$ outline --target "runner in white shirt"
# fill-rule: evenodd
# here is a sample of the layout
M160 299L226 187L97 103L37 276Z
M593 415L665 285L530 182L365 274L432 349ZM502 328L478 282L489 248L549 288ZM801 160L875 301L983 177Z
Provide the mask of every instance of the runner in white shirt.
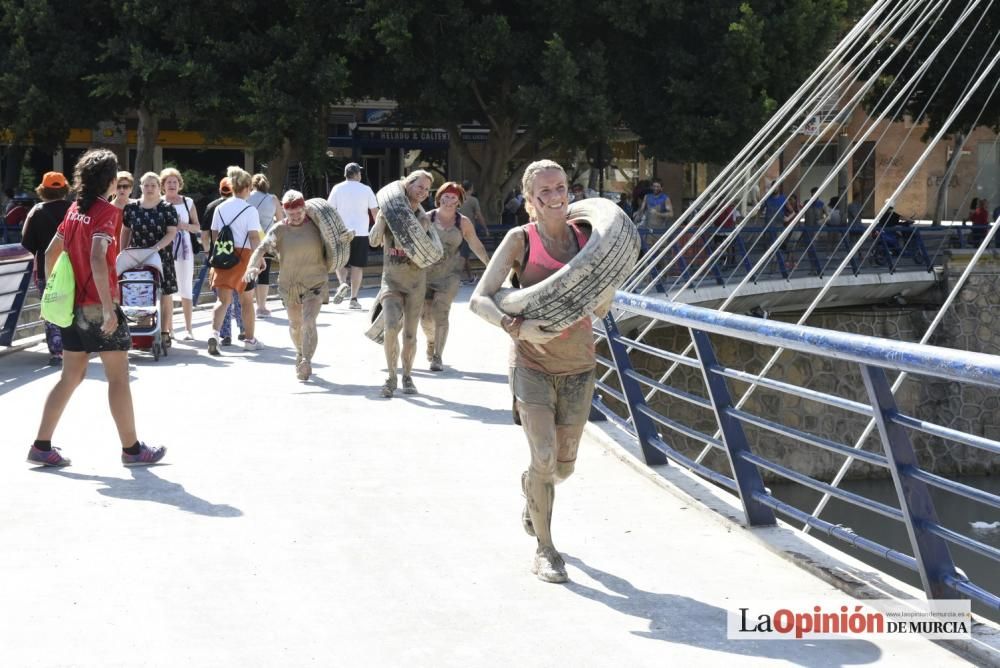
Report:
M369 244L369 214L373 219L379 208L372 188L360 182L362 167L357 163L351 162L344 168L345 180L333 187L328 198L329 203L337 210L347 228L354 231L354 237L351 243L350 255L346 268L340 269L336 272L341 284L333 298L333 304L340 304L350 290L350 309L361 309L357 298L361 285L363 269L367 264ZM346 279L347 268L350 268L350 284Z

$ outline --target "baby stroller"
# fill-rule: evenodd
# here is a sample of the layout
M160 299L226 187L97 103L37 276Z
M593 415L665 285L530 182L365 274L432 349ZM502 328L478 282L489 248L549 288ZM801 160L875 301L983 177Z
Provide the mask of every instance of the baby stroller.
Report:
M139 350L151 351L154 361L158 361L161 355L167 356L167 349L162 346L159 310L160 287L162 272L162 263L158 252L147 248L131 248L120 251L116 263L116 270L118 274L120 304L129 324L132 348Z

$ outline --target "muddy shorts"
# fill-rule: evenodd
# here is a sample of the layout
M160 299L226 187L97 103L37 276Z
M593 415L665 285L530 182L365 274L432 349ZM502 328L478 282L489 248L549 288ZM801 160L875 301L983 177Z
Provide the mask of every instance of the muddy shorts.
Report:
M512 393L517 401L529 405L543 406L553 411L556 425L578 425L586 423L589 417L595 382L595 370L573 375L551 375L532 369L520 367L511 367L509 381Z
M102 312L100 304L75 307L73 323L69 327L61 328L63 343L63 350L71 352L93 353L119 351L129 351L131 347L131 339L125 316L121 308L116 305L116 311L118 322L118 328L110 335L106 335L101 331L102 321Z

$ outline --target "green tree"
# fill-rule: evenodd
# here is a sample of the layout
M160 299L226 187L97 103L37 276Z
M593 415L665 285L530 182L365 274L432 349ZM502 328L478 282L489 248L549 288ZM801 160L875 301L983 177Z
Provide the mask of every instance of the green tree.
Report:
M642 18L643 33L636 41L619 34L614 49L631 71L619 79L619 109L626 124L641 137L649 154L668 160L726 163L797 88L835 44L840 32L871 2L856 0L734 0L720 2L649 0Z
M165 118L173 119L183 126L202 115L221 114L225 111L217 92L226 89L223 69L214 66L215 47L224 35L228 35L233 8L224 2L200 3L180 0L166 3L148 3L135 0L105 0L104 15L108 22L97 38L95 70L84 79L94 87L91 96L99 107L122 118L133 110L138 116L136 161L133 166L136 176L153 168L153 153L161 122Z
M864 0L629 0L592 2L585 6L561 0L548 3L478 0L413 1L367 0L357 11L348 36L371 61L352 70L356 87L398 100L402 116L448 128L452 142L478 174L478 190L491 205L512 185L525 161L560 147L582 147L604 138L621 121L640 136L650 154L672 161L726 161L810 72L833 44L838 31L867 4ZM476 160L459 134L459 124L475 121L490 128L488 144L481 160Z
M330 105L342 99L348 80L347 60L336 48L341 43L336 37L346 15L342 5L321 0L284 0L280 2L261 3L259 16L272 17L276 20L262 22L263 31L253 41L255 49L242 55L244 66L234 106L252 144L268 160L268 175L274 192L281 192L288 164L293 160L300 160L311 171L321 171L325 163L327 124ZM258 19L249 12L241 20L248 31L256 28ZM231 54L241 54L240 48L226 49Z
M72 127L92 127L101 116L89 98L91 87L84 79L91 66L88 56L80 53L81 42L72 35L89 34L98 29L101 3L95 0L81 0L74 2L0 0L0 34L5 36L0 55L0 127L6 131L7 157L3 188L16 187L26 146L30 143L49 152L61 146Z
M601 39L616 11L611 3L599 2L583 11L571 0L555 0L541 4L525 0L427 1L368 0L358 7L347 28L347 37L359 58L352 65L353 88L358 97L372 95L395 99L399 105L397 120L411 120L448 129L450 140L473 171L479 194L488 210L498 211L501 194L511 188L525 162L539 154L559 146L580 146L601 138L614 123L608 92L608 54ZM490 129L486 147L477 158L461 136L459 125L476 121Z

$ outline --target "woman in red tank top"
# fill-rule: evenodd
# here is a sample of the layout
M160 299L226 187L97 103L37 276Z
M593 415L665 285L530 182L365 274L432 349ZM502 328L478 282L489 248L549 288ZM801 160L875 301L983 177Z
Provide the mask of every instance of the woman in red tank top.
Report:
M530 468L522 474L521 485L527 501L521 519L527 534L537 537L537 545L532 571L544 582L566 582L567 576L564 560L555 548L551 534L551 518L555 485L573 472L578 447L589 414L594 385L595 352L589 315L560 333L545 332L546 322L512 317L500 311L493 299L510 272L514 272L524 288L546 279L573 258L587 244L586 236L568 220L569 193L565 171L554 161L544 160L530 164L521 180L531 221L523 227L512 229L501 242L471 298L471 309L489 322L504 329L511 336L510 381L515 407L531 450ZM606 312L608 304L596 311Z

